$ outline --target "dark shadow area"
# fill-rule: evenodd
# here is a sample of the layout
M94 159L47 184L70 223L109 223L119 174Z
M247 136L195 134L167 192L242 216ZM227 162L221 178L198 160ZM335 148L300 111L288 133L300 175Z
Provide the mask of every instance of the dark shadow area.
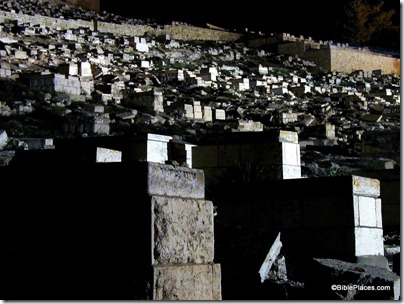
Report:
M6 258L3 260L6 278L2 296L5 300L122 300L145 299L149 297L151 273L150 240L150 207L145 198L145 167L137 165L108 164L94 165L53 164L1 168L0 178L2 186L10 193L8 201L3 201L6 232L5 237Z

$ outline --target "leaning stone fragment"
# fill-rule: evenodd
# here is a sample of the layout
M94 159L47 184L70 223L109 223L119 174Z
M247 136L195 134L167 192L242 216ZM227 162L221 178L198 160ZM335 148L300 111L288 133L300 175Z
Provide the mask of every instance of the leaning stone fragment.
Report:
M261 279L261 283L262 283L267 279L268 279L271 268L280 252L282 245L282 244L280 240L280 233L278 233L278 235L270 249L259 271Z

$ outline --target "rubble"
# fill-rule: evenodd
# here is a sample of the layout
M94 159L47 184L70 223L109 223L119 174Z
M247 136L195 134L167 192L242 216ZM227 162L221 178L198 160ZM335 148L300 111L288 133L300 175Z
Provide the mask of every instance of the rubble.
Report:
M308 281L305 285L305 287L312 290L314 299L355 300L400 300L400 277L391 271L382 268L330 259L314 259L312 266L311 273L308 273Z

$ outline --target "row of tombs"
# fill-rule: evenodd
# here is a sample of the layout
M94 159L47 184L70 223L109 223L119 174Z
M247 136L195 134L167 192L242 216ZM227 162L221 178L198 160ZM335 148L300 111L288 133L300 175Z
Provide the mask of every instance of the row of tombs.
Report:
M379 179L353 175L302 179L297 133L277 130L272 132L228 134L202 138L197 145L182 141L175 137L148 133L132 137L105 137L55 140L53 149L18 151L9 166L0 167L2 184L11 199L5 201L6 210L7 286L6 299L35 299L114 300L148 299L152 300L309 299L400 299L399 254L392 267L385 256L383 227L399 231L400 223L391 213L399 216L400 202L384 207L383 197L384 185ZM332 290L334 286L369 286L362 288Z

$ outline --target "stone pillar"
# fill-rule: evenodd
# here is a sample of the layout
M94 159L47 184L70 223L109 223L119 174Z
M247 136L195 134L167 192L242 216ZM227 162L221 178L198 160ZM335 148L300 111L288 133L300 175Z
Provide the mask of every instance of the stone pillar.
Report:
M197 170L153 163L148 163L147 184L147 190L151 203L151 235L152 249L151 262L153 267L152 300L221 300L221 276L220 265L213 263L214 252L213 203L204 199L205 191L204 174L202 170Z
M354 219L355 251L355 255L357 257L370 255L375 256L384 256L383 237L383 232L381 206L380 191L380 180L357 176L352 176L353 186L352 184L353 198Z
M81 150L80 157L69 155L76 153L74 149L56 155L58 149L30 151L29 158L6 167L1 167L0 182L13 193L19 191L20 204L7 204L4 212L7 216L6 225L11 226L18 221L18 227L7 232L5 244L10 256L5 275L12 278L6 284L7 298L33 298L50 299L58 298L79 299L153 300L221 300L221 266L213 262L214 246L213 204L205 199L204 171L150 162L115 162L115 151L104 151L102 163L95 163L94 148L88 145L85 151ZM19 175L31 180L22 191L14 182ZM46 184L46 196L36 191ZM74 185L67 190L66 186L71 182L74 175ZM32 199L38 199L39 205L32 204Z

